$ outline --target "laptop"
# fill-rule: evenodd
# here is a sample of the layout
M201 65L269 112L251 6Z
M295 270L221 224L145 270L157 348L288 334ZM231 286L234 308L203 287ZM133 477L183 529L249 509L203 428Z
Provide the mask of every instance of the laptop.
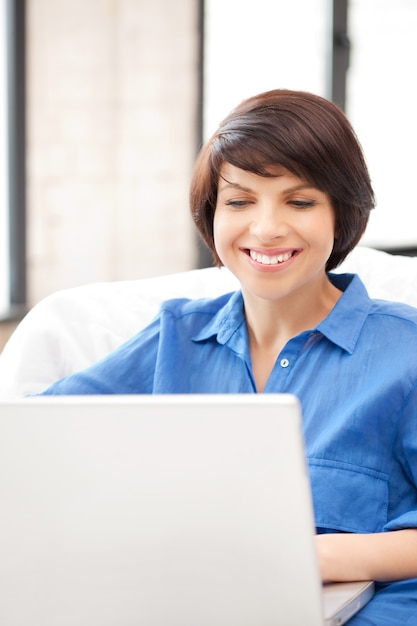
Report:
M343 624L373 596L373 582L321 585L316 560L312 504L303 448L300 408L297 398L286 394L220 395L37 397L0 403L0 623L9 626L223 626L317 626ZM328 613L327 595L333 608Z

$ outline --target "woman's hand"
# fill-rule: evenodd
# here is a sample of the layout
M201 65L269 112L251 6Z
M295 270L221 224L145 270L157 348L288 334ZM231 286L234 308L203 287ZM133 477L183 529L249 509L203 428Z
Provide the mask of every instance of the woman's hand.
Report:
M353 581L362 580L391 581L417 577L417 529L406 529L395 531L372 534L351 534L347 533L323 534L316 536L320 573L323 581Z

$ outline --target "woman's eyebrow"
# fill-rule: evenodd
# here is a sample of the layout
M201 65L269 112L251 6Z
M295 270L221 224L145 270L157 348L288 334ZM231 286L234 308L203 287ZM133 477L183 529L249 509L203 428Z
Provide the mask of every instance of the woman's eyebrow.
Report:
M219 192L229 188L235 189L246 192L252 192L253 190L238 183L234 183L234 182L223 179L224 183L223 185L219 186ZM298 191L310 189L313 190L317 190L314 186L309 183L301 183L287 189L283 190L283 193L292 193Z
M232 181L227 180L227 179L222 176L220 176L221 180L225 182L220 187L220 183L219 185L219 191L229 188L237 189L246 192L252 192L252 189L251 189L240 184Z

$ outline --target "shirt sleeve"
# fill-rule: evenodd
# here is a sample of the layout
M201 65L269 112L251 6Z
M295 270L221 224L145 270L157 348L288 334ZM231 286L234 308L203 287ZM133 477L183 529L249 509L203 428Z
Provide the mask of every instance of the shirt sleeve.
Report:
M158 348L160 332L160 318L158 315L152 323L139 333L97 362L82 371L72 374L54 383L39 395L66 395L113 394L152 393L156 358Z

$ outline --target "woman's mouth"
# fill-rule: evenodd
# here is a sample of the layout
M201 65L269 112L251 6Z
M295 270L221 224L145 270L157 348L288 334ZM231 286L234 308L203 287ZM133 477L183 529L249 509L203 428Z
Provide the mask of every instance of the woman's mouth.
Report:
M289 260L295 253L295 250L273 255L263 253L250 249L249 248L248 253L252 260L263 265L277 265Z

